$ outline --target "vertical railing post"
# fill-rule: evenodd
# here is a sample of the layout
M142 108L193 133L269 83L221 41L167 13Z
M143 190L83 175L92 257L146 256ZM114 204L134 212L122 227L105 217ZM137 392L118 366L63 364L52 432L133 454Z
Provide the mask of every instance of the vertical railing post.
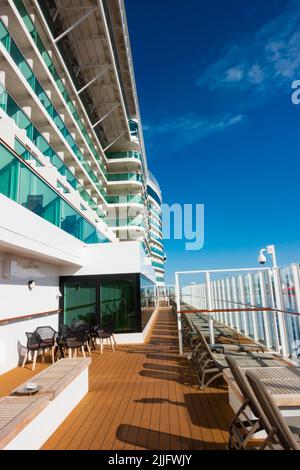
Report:
M216 300L217 309L221 310L221 304L220 300L221 298L220 286L220 282L218 279L216 282L216 296L217 302ZM222 322L222 312L218 312L218 321L221 322Z
M212 308L215 310L217 309L216 304L216 282L214 281L211 283L212 287ZM217 313L215 312L214 315L213 315L215 319L219 319L217 317Z
M179 275L178 273L175 273L175 293L176 299L177 319L178 332L179 350L179 354L182 355L183 353L182 333L181 322L181 315L180 311L181 309L180 294Z
M251 312L253 327L253 336L255 341L258 341L259 339L258 322L257 312ZM254 289L253 276L250 274L248 274L249 285L250 303L253 307L255 304L255 298Z
M217 303L217 307L220 311L222 307L221 301L220 299L222 298L220 284L220 280L217 280L217 299L218 299ZM223 322L223 314L224 313L220 312L218 314L218 319L222 324Z
M231 294L231 290L230 279L228 278L226 278L225 283L226 283L227 299L228 300L227 309L231 309L229 308L233 306L232 305L231 300L232 302ZM230 327L233 327L233 314L231 310L228 314L228 319Z
M244 309L245 305L245 292L244 287L243 276L240 275L238 279L239 284L240 288L241 302L243 306ZM242 312L243 318L244 328L244 332L245 336L249 336L249 332L247 318L247 312L243 311L245 312Z
M212 309L212 297L211 292L210 273L206 271L205 276L206 296L207 310L211 311ZM211 346L215 343L214 330L214 324L213 320L212 313L209 313L209 321L210 341Z
M272 344L271 339L271 333L270 328L269 317L272 312L263 311L263 321L265 333L265 341L267 348L271 348ZM262 307L266 308L269 307L267 299L267 294L266 289L264 272L259 272L258 276L259 276L260 289L261 293Z
M299 264L292 263L294 264L291 265L292 273L293 273L294 287L295 302L296 312L299 313L300 311L300 273ZM297 337L300 338L300 316L298 316L297 319Z
M288 357L289 355L288 337L287 332L285 317L285 313L279 311L277 316L278 320L279 335L280 339L282 357ZM284 310L281 288L281 283L280 272L279 268L273 268L272 271L274 283L274 290L276 306L277 310ZM275 321L275 327L277 327L277 323Z
M277 325L277 315L275 311L274 312L275 306L275 291L273 283L273 275L271 270L268 270L268 275L270 294L271 306L273 314L273 327L275 336L276 350L279 353L281 349L279 338L279 335Z
M236 278L234 277L233 276L231 280L232 288L232 292L234 304L234 308L238 308L237 288L236 282ZM240 318L240 312L235 312L235 326L237 331L239 332L241 331Z
M226 292L225 283L224 279L221 279L221 283L222 297L223 302L222 300L223 307L222 307L225 311L227 308L227 304L226 300L227 300ZM223 319L224 324L228 325L228 314L227 312L223 312Z

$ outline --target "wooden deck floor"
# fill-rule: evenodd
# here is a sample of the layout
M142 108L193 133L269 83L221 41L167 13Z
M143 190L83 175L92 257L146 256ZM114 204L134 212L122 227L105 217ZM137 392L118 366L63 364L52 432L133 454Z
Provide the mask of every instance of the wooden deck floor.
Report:
M228 396L226 387L209 388L204 392L198 390L188 360L178 357L178 345L176 316L173 312L160 311L145 345L118 346L117 352L113 353L107 346L102 357L98 350L94 352L90 369L90 391L86 396L44 445L43 449L101 449L110 450L143 449L164 450L223 449L227 440L227 431L229 420L233 417L228 402ZM8 394L16 386L34 374L28 366L27 370L18 368L0 376L0 388L2 396ZM39 364L36 371L40 370L44 365Z

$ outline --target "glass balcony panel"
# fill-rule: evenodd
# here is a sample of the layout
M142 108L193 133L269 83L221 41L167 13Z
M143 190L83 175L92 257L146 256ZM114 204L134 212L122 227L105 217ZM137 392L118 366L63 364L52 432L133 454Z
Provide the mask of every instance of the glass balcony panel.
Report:
M18 183L19 167L18 162L10 152L3 146L0 146L0 153L1 156L0 161L0 178L1 182L0 187L0 192L11 199L17 202L18 192Z
M152 266L159 268L164 269L164 264L162 263L156 262L152 262Z
M151 252L158 254L162 256L164 256L164 254L163 250L156 247L151 247Z
M61 209L61 227L63 230L77 238L82 239L82 217L68 204L64 202L62 202Z
M142 176L141 174L129 173L118 173L116 174L107 174L107 179L112 182L115 181L142 181Z
M144 226L143 220L141 218L135 217L133 218L125 218L107 219L105 220L106 224L110 227L117 227L136 226Z
M25 161L34 161L37 167L41 167L43 166L40 162L18 139L15 139L15 143L14 148L17 154L22 157Z
M107 202L110 203L114 204L123 203L138 203L143 204L144 200L143 199L140 195L110 195L112 196L107 196Z
M134 158L140 160L141 160L141 155L139 152L133 151L122 151L118 152L108 152L106 155L107 159L115 159L130 158Z
M109 242L109 240L101 233L55 191L51 188L2 144L0 144L0 177L1 179L0 192L34 213L65 231L71 235L87 243L98 243Z

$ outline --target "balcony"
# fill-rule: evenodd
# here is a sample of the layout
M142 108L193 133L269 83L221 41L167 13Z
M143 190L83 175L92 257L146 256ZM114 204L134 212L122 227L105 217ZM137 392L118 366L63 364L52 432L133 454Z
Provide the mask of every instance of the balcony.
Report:
M152 218L150 218L150 224L157 229L160 233L161 235L162 233L162 229L161 225L160 225Z
M0 41L5 48L34 93L52 121L57 129L68 144L78 159L80 161L93 182L99 181L90 165L86 162L85 158L64 122L56 110L44 89L33 72L27 61L20 50L3 23L0 20ZM99 165L103 172L104 167Z
M164 252L163 250L153 246L151 246L151 252L154 253L159 256L164 257Z
M26 131L26 135L30 140L44 156L49 157L51 163L56 167L60 174L64 175L72 186L76 189L81 186L74 175L70 171L45 138L39 131L26 114L2 85L0 81L0 95L1 99L0 103L0 107L4 110L8 117L12 118L18 127ZM104 200L107 193L96 177L87 163L84 163L83 167L90 176L91 180L96 184L97 182L99 192L103 197ZM87 184L91 184L89 180ZM21 145L20 140L19 143Z
M142 184L143 180L143 178L141 174L137 173L111 173L107 174L107 179L108 183L118 183L122 184L133 183L137 182L141 184Z
M144 198L140 195L130 195L124 194L126 195L107 195L106 199L108 204L135 204L144 205Z
M152 230L150 230L150 238L161 245L162 247L161 239L162 241L162 235L161 235L157 233Z
M152 261L152 265L155 269L156 268L163 270L165 269L164 267L164 263L156 262L157 261Z
M74 119L78 127L82 133L91 151L96 159L100 160L98 153L88 133L86 128L81 119L66 88L55 67L46 47L43 42L22 0L13 0L16 7L21 17L25 27L28 31L34 44L37 48L40 54L40 57L51 76L67 107ZM82 106L87 113L92 123L95 120L88 106L89 99L84 90L81 95ZM96 134L102 146L105 147L107 143L99 132L95 129ZM78 90L80 86L77 82L75 75L72 75ZM83 101L86 105L84 106Z
M142 218L140 217L130 217L128 218L120 218L112 219L106 218L105 221L108 227L116 228L119 227L130 229L131 228L135 228L133 229L139 228L144 231L144 222Z
M25 151L18 158L10 149L0 142L1 155L0 170L1 185L0 190L3 195L11 199L47 221L85 243L104 243L110 241L73 206L64 198L60 192L52 187L37 173L38 167L36 171L32 167L27 164L32 161L31 154Z
M132 159L136 160L141 161L141 153L136 151L122 151L118 152L110 152L106 153L106 158L109 160L113 160L118 159L116 160L128 159Z

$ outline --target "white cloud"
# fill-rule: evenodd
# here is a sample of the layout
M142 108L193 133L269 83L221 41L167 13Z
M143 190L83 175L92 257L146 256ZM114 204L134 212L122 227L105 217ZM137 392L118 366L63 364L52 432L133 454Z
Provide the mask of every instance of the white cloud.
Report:
M257 85L263 82L265 78L265 75L263 70L260 65L256 64L249 69L248 76L250 82Z
M243 79L244 72L243 71L241 67L232 67L225 72L226 78L225 76L225 81L230 82L238 82Z
M147 126L146 134L150 137L155 136L161 136L176 133L177 138L175 142L181 142L184 144L195 141L214 133L221 132L243 122L245 120L245 116L241 114L236 115L227 115L223 117L215 118L198 118L194 115L186 116L175 116L162 120L161 122L151 126Z
M213 91L228 92L247 92L247 97L240 109L244 109L255 106L270 99L277 94L279 90L290 86L291 81L300 77L300 2L296 0L290 0L281 14L266 24L254 34L243 37L233 43L226 45L215 62L208 65L197 81L197 85L207 88Z

